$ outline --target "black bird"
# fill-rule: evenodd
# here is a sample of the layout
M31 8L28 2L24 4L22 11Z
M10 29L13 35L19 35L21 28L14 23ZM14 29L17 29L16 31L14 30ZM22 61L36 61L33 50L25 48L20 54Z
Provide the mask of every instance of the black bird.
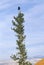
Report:
M18 6L18 10L20 10L20 6Z

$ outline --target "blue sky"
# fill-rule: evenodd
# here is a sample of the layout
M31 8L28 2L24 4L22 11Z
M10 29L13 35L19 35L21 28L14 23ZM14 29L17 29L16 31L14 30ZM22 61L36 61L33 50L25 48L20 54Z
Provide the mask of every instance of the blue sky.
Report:
M0 59L9 59L12 54L16 53L16 39L15 34L11 29L12 25L12 21L14 14L16 16L18 13L17 7L20 6L21 7L21 11L24 13L25 23L24 22L25 28L24 26L26 38L25 41L26 48L28 53L28 57L32 57L31 58L38 56L44 56L44 0L0 0Z

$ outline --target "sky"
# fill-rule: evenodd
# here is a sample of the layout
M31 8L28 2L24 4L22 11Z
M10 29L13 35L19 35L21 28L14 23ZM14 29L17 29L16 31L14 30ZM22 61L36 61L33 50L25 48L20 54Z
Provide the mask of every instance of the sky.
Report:
M44 55L44 0L0 0L0 59L10 59L10 56L16 53L16 37L14 31L11 30L12 24L13 16L17 16L18 14L18 10L17 9L19 5L21 8L21 10L24 14L24 20L25 18L24 27L25 25L24 29L26 30L24 30L26 37L25 42L24 40L25 43L27 52L28 58L41 57L43 57Z

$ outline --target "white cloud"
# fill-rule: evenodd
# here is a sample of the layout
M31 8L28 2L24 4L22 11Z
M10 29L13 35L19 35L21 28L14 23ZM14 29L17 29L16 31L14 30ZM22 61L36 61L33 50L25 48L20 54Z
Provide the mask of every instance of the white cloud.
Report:
M28 43L26 45L28 49L28 53L30 54L30 56L36 56L36 55L41 55L42 56L43 54L42 54L44 52L43 48L44 49L44 3L42 3L40 2L41 3L34 6L33 8L27 10L25 13L25 22L27 22L25 23L26 25L25 25L26 35L27 35L26 42L25 43ZM26 29L27 29L27 30ZM30 53L29 52L30 52Z
M25 16L25 18L28 24L28 27L29 25L31 29L30 30L30 31L34 32L32 31L37 32L38 31L39 33L39 31L43 32L44 28L44 24L43 26L44 20L44 4L39 4L41 5L37 5L32 8L28 10Z
M2 10L9 7L11 5L7 2L9 2L9 0L1 0L0 3L0 10Z

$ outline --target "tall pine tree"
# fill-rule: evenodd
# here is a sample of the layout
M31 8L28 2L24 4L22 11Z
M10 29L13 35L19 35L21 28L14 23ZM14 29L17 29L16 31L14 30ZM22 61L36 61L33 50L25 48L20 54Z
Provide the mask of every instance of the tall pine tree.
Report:
M17 47L15 48L19 51L15 54L17 55L14 54L13 56L10 57L14 60L18 60L19 65L33 65L29 62L25 60L27 60L27 55L25 46L24 41L24 40L26 36L24 34L24 27L23 22L24 24L24 17L23 19L24 14L22 12L21 14L20 7L18 7L19 12L17 17L14 16L14 20L12 20L12 23L14 27L11 29L15 31L13 32L16 32L17 40L16 41Z

